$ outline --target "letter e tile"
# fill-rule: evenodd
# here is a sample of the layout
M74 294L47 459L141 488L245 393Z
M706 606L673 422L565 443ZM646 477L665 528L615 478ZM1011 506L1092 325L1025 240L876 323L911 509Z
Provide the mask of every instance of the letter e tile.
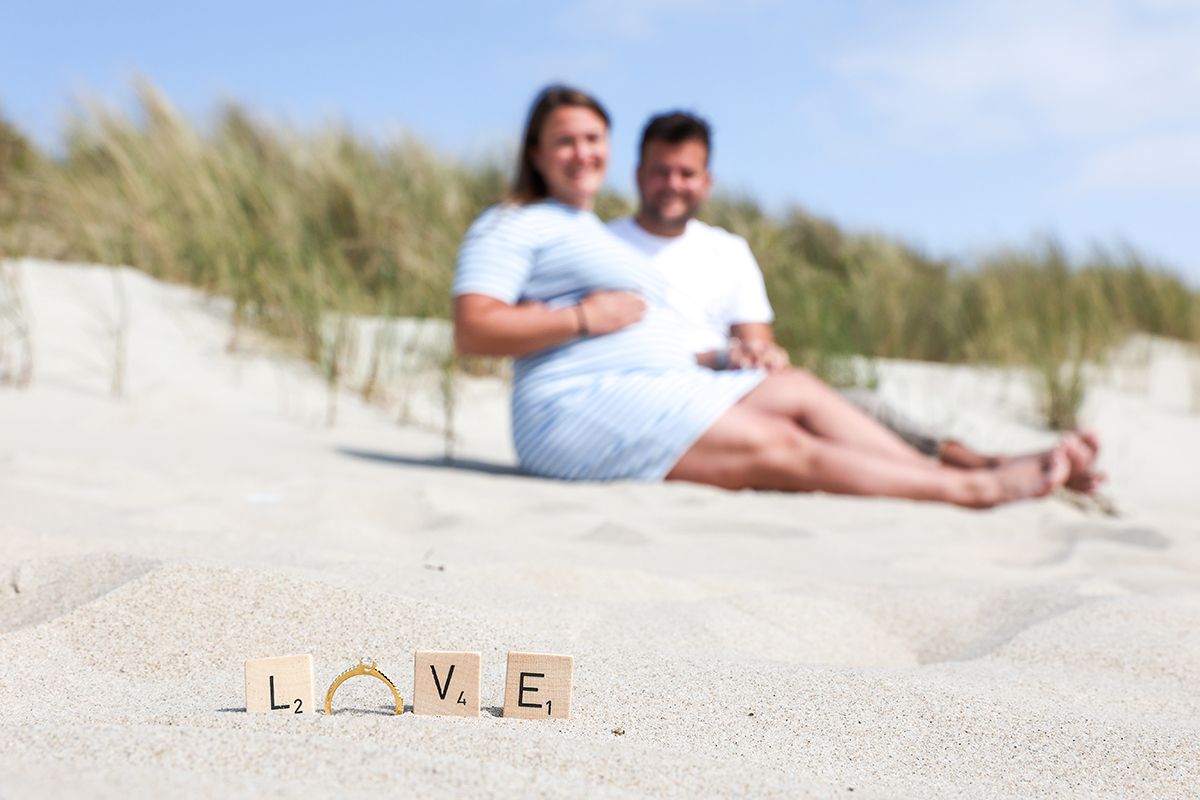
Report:
M413 710L414 714L469 716L479 717L480 713L481 653L434 651L416 651L414 658L414 677Z
M503 716L527 719L543 719L547 718L566 719L570 718L570 709L572 688L573 656L563 655L508 652Z
M246 710L250 713L267 712L297 714L314 714L314 679L312 655L305 654L253 659L245 661Z

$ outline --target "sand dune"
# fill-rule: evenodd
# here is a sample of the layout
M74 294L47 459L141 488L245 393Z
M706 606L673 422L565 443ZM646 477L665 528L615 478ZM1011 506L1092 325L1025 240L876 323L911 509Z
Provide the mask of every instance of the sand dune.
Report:
M1104 463L1121 517L1107 517L1052 499L982 513L908 502L729 492L689 485L561 484L513 474L502 381L473 379L460 387L456 465L445 465L437 384L417 376L382 409L339 394L335 427L324 425L330 396L308 368L248 336L234 353L222 304L130 271L25 262L19 265L34 332L34 380L27 389L0 388L0 792L4 796L519 795L877 797L1022 796L1195 797L1200 789L1200 508L1190 457L1200 446L1186 351L1151 341L1147 362L1120 363L1101 374L1083 414L1107 437ZM364 655L377 660L411 704L413 652L417 649L476 649L484 655L482 718L389 717L384 687L351 681L338 695L338 713L301 718L245 715L241 662L257 656L312 652L319 697L333 677ZM1024 383L1012 372L893 362L879 366L882 392L910 413L982 445L1018 449L1043 442ZM501 718L504 655L510 648L574 654L573 720L537 722ZM421 364L414 348L390 372L395 382ZM111 394L116 361L124 363L120 398Z

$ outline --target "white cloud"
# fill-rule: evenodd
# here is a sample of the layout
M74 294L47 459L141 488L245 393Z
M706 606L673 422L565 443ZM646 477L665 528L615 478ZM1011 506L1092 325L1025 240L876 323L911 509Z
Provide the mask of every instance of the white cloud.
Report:
M978 0L968 3L936 2L878 18L871 33L833 57L832 71L846 81L852 94L848 101L860 103L890 139L904 146L926 144L981 150L1048 140L1071 142L1132 134L1167 127L1200 128L1200 60L1194 54L1200 39L1200 3L1175 0L1009 0Z

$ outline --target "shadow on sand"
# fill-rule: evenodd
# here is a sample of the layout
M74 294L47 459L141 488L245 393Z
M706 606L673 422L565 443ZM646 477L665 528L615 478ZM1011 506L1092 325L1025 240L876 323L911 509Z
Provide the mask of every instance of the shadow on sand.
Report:
M418 458L350 448L337 448L337 452L351 457L397 465L428 467L477 472L494 475L526 476L526 474L514 465L467 459L439 457Z

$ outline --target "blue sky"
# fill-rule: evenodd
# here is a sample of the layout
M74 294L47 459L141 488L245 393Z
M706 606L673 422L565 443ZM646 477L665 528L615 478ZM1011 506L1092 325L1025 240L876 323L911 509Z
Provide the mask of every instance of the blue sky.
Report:
M411 131L449 155L473 158L510 152L531 96L547 81L569 81L597 93L614 115L611 186L631 193L635 144L645 116L679 106L703 113L715 126L714 172L720 188L752 195L776 211L795 204L855 229L888 232L937 254L965 257L1000 244L1025 244L1038 234L1057 234L1073 247L1127 242L1200 282L1200 61L1200 0L975 0L971 2L848 0L746 0L738 5L710 0L477 0L459 3L346 3L337 8L301 2L209 2L192 6L118 1L101 4L50 1L9 5L0 23L0 111L45 146L58 142L64 120L84 95L127 107L135 73L150 79L185 112L201 121L222 99L236 99L265 118L307 129L335 121L378 137Z

